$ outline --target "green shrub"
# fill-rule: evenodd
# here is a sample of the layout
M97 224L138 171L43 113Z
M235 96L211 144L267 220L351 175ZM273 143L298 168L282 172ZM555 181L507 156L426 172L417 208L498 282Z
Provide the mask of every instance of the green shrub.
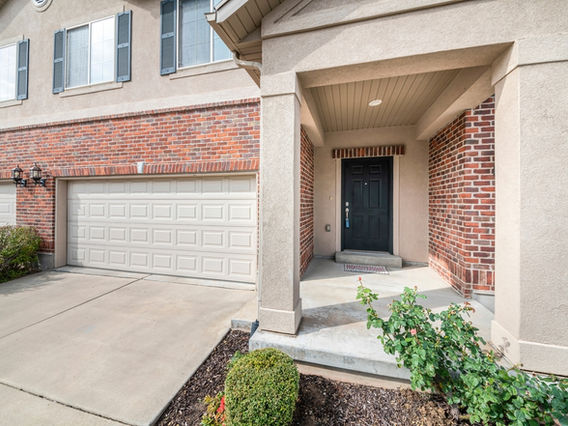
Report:
M2 226L0 229L0 282L8 281L34 271L38 269L38 252L40 244L40 238L34 228L18 226Z
M360 278L357 297L367 308L368 319L367 328L374 327L380 329L382 333L378 336L386 353L396 355L399 366L403 365L410 370L412 388L424 390L428 389L445 394L449 404L459 407L467 413L466 417L473 423L504 425L514 424L521 425L554 424L556 418L564 425L568 419L564 416L568 413L568 380L535 376L522 371L517 367L506 369L496 363L494 354L483 350L481 345L486 343L477 334L478 329L464 319L463 314L469 315L473 309L467 302L463 305L451 304L444 312L436 313L416 303L417 297L426 298L415 290L405 288L400 300L395 300L390 306L390 317L382 320L371 304L379 297L369 289L364 287Z
M299 374L292 359L281 351L271 348L267 348L251 352L237 359L231 366L225 382L225 395L226 421L227 425L269 425L273 426L288 425L292 421L299 390Z

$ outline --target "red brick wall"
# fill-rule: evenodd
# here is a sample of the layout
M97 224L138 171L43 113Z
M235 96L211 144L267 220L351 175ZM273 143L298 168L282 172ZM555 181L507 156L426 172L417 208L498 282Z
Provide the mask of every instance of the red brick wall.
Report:
M313 257L314 243L314 152L314 148L307 134L302 127L301 132L300 172L300 274L302 276Z
M438 133L429 143L429 263L441 276L461 293L469 297L475 291L494 291L495 189L494 164L494 100L493 96L477 107L467 111Z
M104 176L137 174L136 162L145 161L144 174L256 171L259 167L260 112L258 98L238 101L120 115L0 130L0 178L9 178L11 169L19 164L27 176L32 163L36 161L49 177L46 188L30 185L26 188L17 188L17 224L32 225L38 229L42 238L42 251L53 252L54 245L55 183L53 177L72 176Z

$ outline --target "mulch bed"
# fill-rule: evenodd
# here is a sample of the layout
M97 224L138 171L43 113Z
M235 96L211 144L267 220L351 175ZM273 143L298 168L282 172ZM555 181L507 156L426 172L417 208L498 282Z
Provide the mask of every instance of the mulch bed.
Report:
M421 425L429 426L440 425L460 425L451 416L449 407L441 396L416 392L406 389L394 390L335 381L313 375L301 375L299 400L296 409L293 425L303 426L322 425ZM222 390L226 374L226 365L236 351L247 352L249 333L232 330L221 342L176 395L162 415L157 424L161 426L185 425L190 426L199 425L206 406L202 402L205 395L213 395Z

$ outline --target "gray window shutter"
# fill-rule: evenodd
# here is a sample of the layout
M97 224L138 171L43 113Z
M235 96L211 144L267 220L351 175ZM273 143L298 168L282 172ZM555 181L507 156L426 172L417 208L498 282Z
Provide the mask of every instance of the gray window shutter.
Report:
M22 100L27 99L28 95L28 79L29 57L29 39L18 41L17 52L17 100Z
M160 74L165 75L173 73L176 71L176 6L176 0L161 0L161 41L160 64Z
M129 81L131 78L131 11L125 11L127 12L118 13L116 19L116 25L117 27L116 32L117 36L116 40L117 44L116 49L116 81L119 82Z
M64 91L65 62L65 43L66 33L65 29L55 31L54 38L54 49L53 72L53 93L59 93Z

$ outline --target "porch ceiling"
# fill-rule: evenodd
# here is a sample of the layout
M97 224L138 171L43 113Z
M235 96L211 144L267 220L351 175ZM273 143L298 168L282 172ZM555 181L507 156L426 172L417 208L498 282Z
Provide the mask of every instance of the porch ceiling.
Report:
M346 83L310 88L324 131L329 132L371 128L398 126L415 125L420 118L458 74L460 70L447 70L441 71ZM381 99L382 103L375 107L369 107L369 102L375 99Z

